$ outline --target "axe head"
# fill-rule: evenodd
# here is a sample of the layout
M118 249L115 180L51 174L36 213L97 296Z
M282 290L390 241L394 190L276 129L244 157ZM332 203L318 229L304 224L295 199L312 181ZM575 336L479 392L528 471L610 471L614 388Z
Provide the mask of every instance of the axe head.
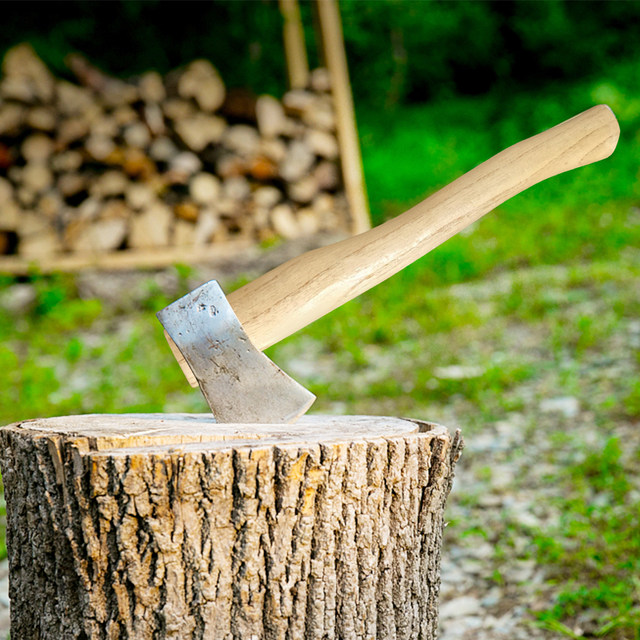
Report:
M315 399L314 395L287 375L251 343L218 283L213 279L156 313L158 318L192 370L217 422L222 423L274 423L293 422L307 411Z

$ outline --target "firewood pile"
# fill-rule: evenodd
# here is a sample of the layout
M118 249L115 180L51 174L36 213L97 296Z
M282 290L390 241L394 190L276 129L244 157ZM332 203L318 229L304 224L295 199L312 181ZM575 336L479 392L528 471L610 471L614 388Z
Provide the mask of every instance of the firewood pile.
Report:
M312 72L310 89L290 91L280 101L268 95L256 97L231 95L211 62L199 59L163 77L153 70L127 82L105 75L77 53L66 60L76 82L55 78L29 45L21 44L6 52L0 83L0 255L16 254L30 260L59 255L203 246L241 238L258 243L280 238L291 239L325 230L342 231L348 228L349 216L343 191L328 74L323 68Z

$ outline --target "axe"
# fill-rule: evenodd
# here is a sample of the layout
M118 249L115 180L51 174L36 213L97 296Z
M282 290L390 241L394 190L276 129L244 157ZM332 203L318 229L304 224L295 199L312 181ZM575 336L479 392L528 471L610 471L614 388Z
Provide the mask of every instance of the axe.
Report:
M315 398L310 392L286 375L262 351L398 272L508 199L544 179L608 157L614 151L619 135L619 126L609 106L599 105L539 134L511 146L481 164L399 216L363 233L295 257L225 297L217 281L209 281L157 313L173 352L193 386L199 385L218 423L273 423L292 422L308 410Z

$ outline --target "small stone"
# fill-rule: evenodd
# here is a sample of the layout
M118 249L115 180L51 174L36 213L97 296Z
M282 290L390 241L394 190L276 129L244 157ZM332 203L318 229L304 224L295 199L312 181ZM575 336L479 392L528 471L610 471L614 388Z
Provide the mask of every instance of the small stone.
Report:
M264 156L274 162L279 163L286 157L287 151L287 147L284 141L279 139L261 139L259 149L259 154Z
M292 118L287 118L286 122L284 135L289 138L294 139L303 139L306 134L309 128L299 120Z
M117 108L121 106L131 104L137 101L139 97L137 88L127 82L113 78L109 78L100 92L100 96L103 102L109 107L113 107Z
M219 108L224 101L225 95L225 88L223 82L214 66L207 60L202 59L191 62L187 67L181 76L178 82L178 91L182 97L193 97L202 110L212 112Z
M172 211L162 202L156 201L141 212L133 216L128 241L130 247L137 248L152 248L166 246L169 244L170 234L170 229L173 218Z
M144 105L143 111L144 121L149 129L153 136L158 136L164 134L166 129L163 115L160 106L154 103Z
M12 103L6 103L0 106L0 135L13 135L18 134L21 126L25 119L26 109L20 105Z
M314 156L307 145L301 141L294 140L289 146L287 154L283 161L280 163L279 172L283 179L289 182L294 182L302 178L310 169L314 162Z
M220 141L226 129L226 122L221 118L216 116L198 113L191 117L183 119L178 121L175 126L176 132L187 146L194 151L199 152L203 151L209 144L221 142Z
M7 173L9 180L15 184L21 183L22 177L23 167L15 166L15 165L10 167Z
M34 107L28 111L26 118L26 124L33 129L44 131L53 131L55 127L57 118L56 119L56 114L51 108L45 107Z
M15 195L18 204L25 208L30 209L34 207L37 197L37 193L30 189L23 186L19 186L16 190Z
M317 233L319 229L319 225L317 217L312 208L303 208L298 211L297 218L298 223L302 236L309 236Z
M2 64L2 69L5 76L18 79L27 83L30 91L35 98L44 102L48 102L53 99L55 90L55 80L51 73L29 44L20 44L13 47L6 52Z
M464 618L481 613L482 608L479 600L472 596L461 596L445 602L440 607L439 614L440 620L448 620L458 618Z
M317 194L318 192L318 184L315 178L311 175L308 175L295 182L289 184L287 189L289 197L294 201L298 203L310 203Z
M47 229L41 233L25 236L20 236L18 247L18 253L28 259L38 259L51 256L57 253L60 249L60 241L55 231L51 229Z
M124 129L123 136L126 143L130 146L143 149L149 145L151 138L149 130L143 123L138 122L129 125Z
M230 198L225 197L221 197L216 204L216 209L220 215L226 218L235 218L243 211L242 207L240 203Z
M492 509L499 508L503 505L504 501L503 497L494 493L485 493L480 495L478 499L478 506L484 509Z
M450 365L451 366L437 367L433 369L434 376L440 379L451 380L457 380L477 378L482 376L485 372L484 368L476 366Z
M155 160L161 162L168 162L172 158L178 154L178 150L174 143L168 138L163 136L155 139L152 142L149 149L149 155Z
M79 151L71 150L53 155L50 162L52 169L57 172L68 172L77 171L82 166L83 162L82 154Z
M15 313L19 312L23 312L33 305L37 297L37 294L34 285L18 283L6 288L2 293L0 297L0 306L7 310Z
M248 198L251 192L249 181L244 176L236 176L234 177L230 177L223 181L223 196L232 200L238 201L242 201Z
M97 178L92 184L90 188L90 193L98 197L107 197L118 196L124 194L129 186L129 181L126 175L120 171L116 170L109 170Z
M131 208L138 210L151 205L156 200L156 196L152 189L147 184L141 183L131 183L128 187L125 195L126 201Z
M81 139L89 133L89 124L85 119L72 117L60 122L57 129L57 139L60 145L66 146ZM111 146L113 143L110 140Z
M275 235L269 227L269 218L270 210L263 207L254 207L251 212L252 220L255 226L255 228L261 232L260 240L274 239Z
M191 117L196 111L195 107L188 101L177 98L166 99L162 104L162 108L166 116L171 120L178 121Z
M203 204L209 204L214 202L220 196L220 181L214 175L206 173L198 173L191 179L189 187L191 197L196 203Z
M216 162L216 174L222 178L229 178L229 177L245 175L247 169L245 161L241 158L232 154L224 154L219 157Z
M220 220L218 216L214 211L207 209L201 211L195 226L193 241L194 246L199 246L208 244L214 234L220 226Z
M146 102L160 103L165 99L166 93L162 77L158 72L150 71L142 75L138 83L138 86L141 99Z
M339 154L339 150L336 136L326 131L318 130L309 130L306 135L305 140L310 149L317 155L333 161Z
M269 209L276 205L282 198L282 192L274 186L265 186L264 187L260 187L253 192L253 199L256 205L260 207Z
M0 207L4 205L12 199L13 193L13 188L10 182L6 178L0 177Z
M540 411L544 413L558 413L569 419L574 418L580 413L580 407L578 399L572 396L561 396L563 397L546 398L541 401L539 407Z
M247 156L251 156L256 154L258 150L260 142L260 138L257 130L247 125L234 125L226 129L221 141L226 148L241 155Z
M307 91L299 89L295 89L287 92L283 97L283 104L288 113L299 115L312 108L313 105L316 98L313 94Z
M271 212L270 216L272 225L277 234L286 239L294 239L300 236L300 229L292 209L290 205L282 204L275 207Z
M328 69L321 67L311 71L310 76L310 85L313 91L320 93L327 93L331 91L331 77Z
M79 233L78 231L73 243L73 251L80 252L101 253L115 250L123 243L127 233L127 221L123 218L118 217L95 221L87 224Z
M124 126L131 125L138 122L139 124L139 117L136 111L130 106L126 105L118 108L113 112L113 119L117 125L121 127Z
M3 231L16 231L19 225L22 212L18 203L12 199L0 205L0 229Z
M50 169L43 163L30 162L23 168L21 179L24 187L35 193L39 193L47 189L53 185L54 179L53 175Z
M202 166L201 160L193 153L186 151L178 154L171 159L169 166L171 170L190 176L201 170Z
M498 605L500 601L504 596L502 589L499 587L493 587L482 597L481 602L482 607L486 609ZM495 620L497 622L496 618L492 616L488 616L488 619L485 626L491 627Z
M101 117L97 118L91 122L90 129L90 134L94 136L113 139L118 135L120 128L114 117L107 116L103 114Z
M57 188L64 198L69 198L86 189L87 185L86 181L83 175L75 172L61 174L58 178L57 183Z
M250 175L259 181L263 182L274 179L278 176L278 168L275 162L263 156L257 156L250 161L249 170Z
M157 173L155 164L146 154L143 150L136 148L127 148L124 154L124 158L119 157L118 150L114 150L115 153L107 157L106 161L115 164L122 163L122 168L128 176L144 180L148 180Z
M173 234L172 244L179 247L186 246L190 246L194 244L195 232L195 224L182 219L179 219L175 222Z
M319 214L327 213L331 213L335 210L336 206L335 199L333 195L326 193L319 193L313 201L312 207L315 212Z
M24 103L34 103L37 99L30 82L26 78L6 76L0 81L0 94L6 99L15 100Z
M314 101L313 107L305 111L302 115L302 119L303 123L314 129L319 129L327 131L335 131L335 118L331 101L328 97L324 99Z
M540 519L536 516L530 511L524 510L520 510L515 516L515 518L520 525L525 527L534 529L540 527Z
M286 118L282 104L270 95L262 95L257 99L256 106L256 116L258 128L262 136L266 138L274 138L284 133L286 126Z
M55 219L64 206L64 203L58 192L54 190L42 196L38 202L37 209L45 215L49 220Z
M104 205L100 200L90 196L86 199L75 209L76 215L73 217L78 217L81 219L95 219Z
M536 562L532 560L521 560L510 565L505 571L505 577L509 582L519 583L530 582L536 569Z
M54 144L51 138L43 134L35 134L26 138L22 144L21 151L24 158L29 162L44 162L53 154Z
M132 216L132 210L121 200L115 199L111 199L102 204L99 213L100 219L112 219L116 218L121 219L127 219Z
M331 191L337 189L340 184L340 173L336 163L328 161L321 161L317 166L313 172L313 176L320 190Z
M101 136L92 135L85 141L85 147L90 156L96 160L103 162L112 154L116 147L112 139Z
M94 108L95 102L92 94L88 89L63 80L58 80L56 84L57 104L57 108L62 114L71 116L86 113Z
M182 202L174 206L174 212L177 217L181 219L189 222L193 222L197 221L199 214L199 209L194 203L188 202Z

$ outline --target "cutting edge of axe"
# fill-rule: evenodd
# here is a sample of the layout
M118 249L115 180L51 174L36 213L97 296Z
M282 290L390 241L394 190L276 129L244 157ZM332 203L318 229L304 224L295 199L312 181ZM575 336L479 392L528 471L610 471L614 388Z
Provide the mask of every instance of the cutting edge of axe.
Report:
M393 275L430 251L513 196L550 177L609 157L615 149L620 133L616 117L607 105L597 105L552 128L515 144L495 155L402 214L368 231L291 259L227 296L225 314L235 319L246 337L250 349L259 352L290 335ZM233 401L215 392L215 371L220 369L220 363L204 362L181 344L182 337L169 331L167 337L173 352L190 382L199 384L218 422L246 422L246 414L254 415L253 422L282 422L295 419L310 407L309 396L299 400L299 411L292 412L289 402L279 410L274 404L282 401L291 383L298 385L282 372L282 394L273 397L271 387L257 400L255 394L246 394L246 371L242 360L234 360L233 380L237 378ZM258 403L258 409L246 407L249 402ZM255 381L249 381L252 389L260 385ZM219 407L222 402L228 408L221 412ZM206 343L195 349L206 349Z

